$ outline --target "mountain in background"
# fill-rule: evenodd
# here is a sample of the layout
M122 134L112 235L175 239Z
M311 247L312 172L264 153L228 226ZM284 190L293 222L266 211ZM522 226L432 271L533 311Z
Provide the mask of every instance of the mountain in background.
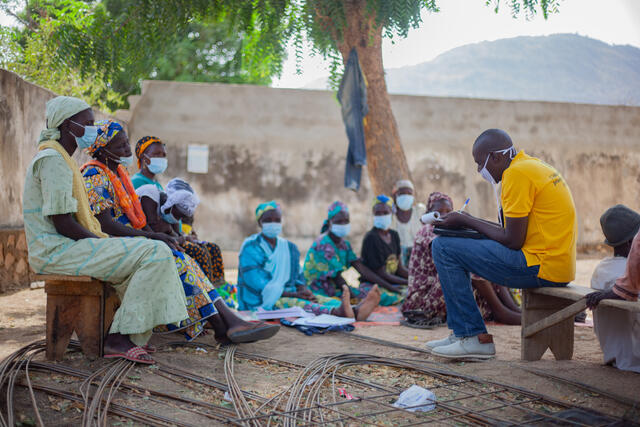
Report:
M573 34L558 34L547 36L525 36L467 45L447 51L430 61L416 65L386 70L386 77L389 93L417 95L518 100L532 100L621 105L640 105L640 49L630 46L609 45L601 41ZM326 78L310 83L306 88L326 89Z

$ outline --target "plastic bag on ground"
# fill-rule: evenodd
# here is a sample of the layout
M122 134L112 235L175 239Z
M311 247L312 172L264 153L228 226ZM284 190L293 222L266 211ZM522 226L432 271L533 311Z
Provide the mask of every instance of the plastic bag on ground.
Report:
M405 409L411 412L419 411L426 412L433 410L436 406L436 395L429 390L416 385L413 385L401 393L397 401L392 405L395 407Z

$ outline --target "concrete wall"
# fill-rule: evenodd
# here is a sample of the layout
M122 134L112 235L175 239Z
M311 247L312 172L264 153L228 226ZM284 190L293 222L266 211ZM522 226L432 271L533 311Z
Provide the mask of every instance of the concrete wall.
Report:
M218 242L226 249L237 250L243 238L257 230L252 212L258 202L274 198L282 202L285 210L284 233L305 248L317 233L330 201L340 199L351 205L353 242L358 249L362 235L370 225L370 191L366 176L360 193L354 193L342 187L347 142L338 105L331 92L279 89L251 86L150 81L144 83L142 96L136 99L131 111L126 112L132 143L146 134L156 135L167 143L170 156L170 168L160 180L165 182L172 176L183 176L194 184L203 202L197 213L197 227L201 236ZM516 145L556 166L570 183L578 209L580 228L579 241L582 247L596 245L602 241L598 218L606 208L619 202L640 210L639 190L640 170L640 108L537 102L520 102L393 95L391 100L419 198L424 201L431 191L447 191L459 206L466 197L471 197L469 212L495 220L495 200L491 187L479 177L470 152L473 141L486 128L499 127L510 133ZM186 173L186 147L190 144L210 145L209 174L205 175Z
M8 286L28 285L29 277L27 258L26 246L24 240L22 208L22 198L25 175L28 165L37 151L37 143L40 133L45 127L45 103L56 95L50 91L25 81L12 72L0 69L0 220L0 292ZM75 157L78 162L85 160L87 156L76 151ZM103 118L108 116L96 110L96 117Z
M258 230L252 214L258 202L275 198L282 202L285 210L285 234L300 244L303 252L317 234L330 202L339 198L351 206L353 227L352 241L358 252L362 236L371 223L370 208L371 194L365 172L361 192L354 193L342 187L347 142L337 103L332 93L324 91L286 90L252 86L154 82L145 82L142 95L128 112L122 112L121 117L128 120L132 144L142 135L153 134L167 142L170 154L170 168L162 179L165 183L171 176L183 176L193 183L204 202L197 212L197 228L202 237L219 242L225 250L237 250L245 236ZM499 127L509 131L517 145L555 165L567 178L577 203L580 223L580 243L583 247L598 244L602 239L598 219L606 208L619 202L640 210L640 154L637 149L640 139L640 108L533 102L519 102L402 96L391 96L392 104L420 200L435 190L449 192L458 206L467 196L472 198L469 212L489 218L495 218L495 203L491 188L477 174L469 152L473 139L487 127ZM0 228L8 231L0 237L0 288L13 279L21 258L26 260L26 253L18 248L22 224L21 203L25 171L36 150L36 141L44 125L45 103L55 94L22 80L12 73L0 69ZM190 144L210 145L209 175L186 173L186 147ZM22 275L18 282L28 282L28 276ZM10 252L11 267L5 261Z
M37 150L37 143L39 135L45 124L45 103L55 95L51 92L23 80L15 74L4 70L0 70L0 172L2 176L0 183L0 192L2 199L0 206L0 223L2 227L21 227L23 223L21 206L23 185L27 166Z

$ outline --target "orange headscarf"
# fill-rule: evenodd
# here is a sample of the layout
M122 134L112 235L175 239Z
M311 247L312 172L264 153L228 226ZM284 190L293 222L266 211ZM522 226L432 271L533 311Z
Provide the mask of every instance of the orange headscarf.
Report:
M151 144L156 143L163 143L160 139L154 136L145 136L139 140L136 144L135 149L135 153L137 160L138 168L141 169L141 157L144 152Z

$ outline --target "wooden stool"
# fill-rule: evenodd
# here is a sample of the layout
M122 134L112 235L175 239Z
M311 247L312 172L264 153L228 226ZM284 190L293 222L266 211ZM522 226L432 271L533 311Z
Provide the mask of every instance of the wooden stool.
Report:
M547 287L527 289L523 291L521 360L538 361L549 347L556 360L572 360L574 345L574 317L586 308L586 295L595 290L570 284L565 287ZM640 303L620 300L606 299L599 303L597 310L601 307L609 307L614 309L640 313Z
M119 304L119 300L113 288L107 283L85 276L49 275L36 275L35 280L45 282L45 291L47 295L46 322L46 357L50 360L62 360L74 330L78 336L83 353L91 359L103 356L103 343Z

